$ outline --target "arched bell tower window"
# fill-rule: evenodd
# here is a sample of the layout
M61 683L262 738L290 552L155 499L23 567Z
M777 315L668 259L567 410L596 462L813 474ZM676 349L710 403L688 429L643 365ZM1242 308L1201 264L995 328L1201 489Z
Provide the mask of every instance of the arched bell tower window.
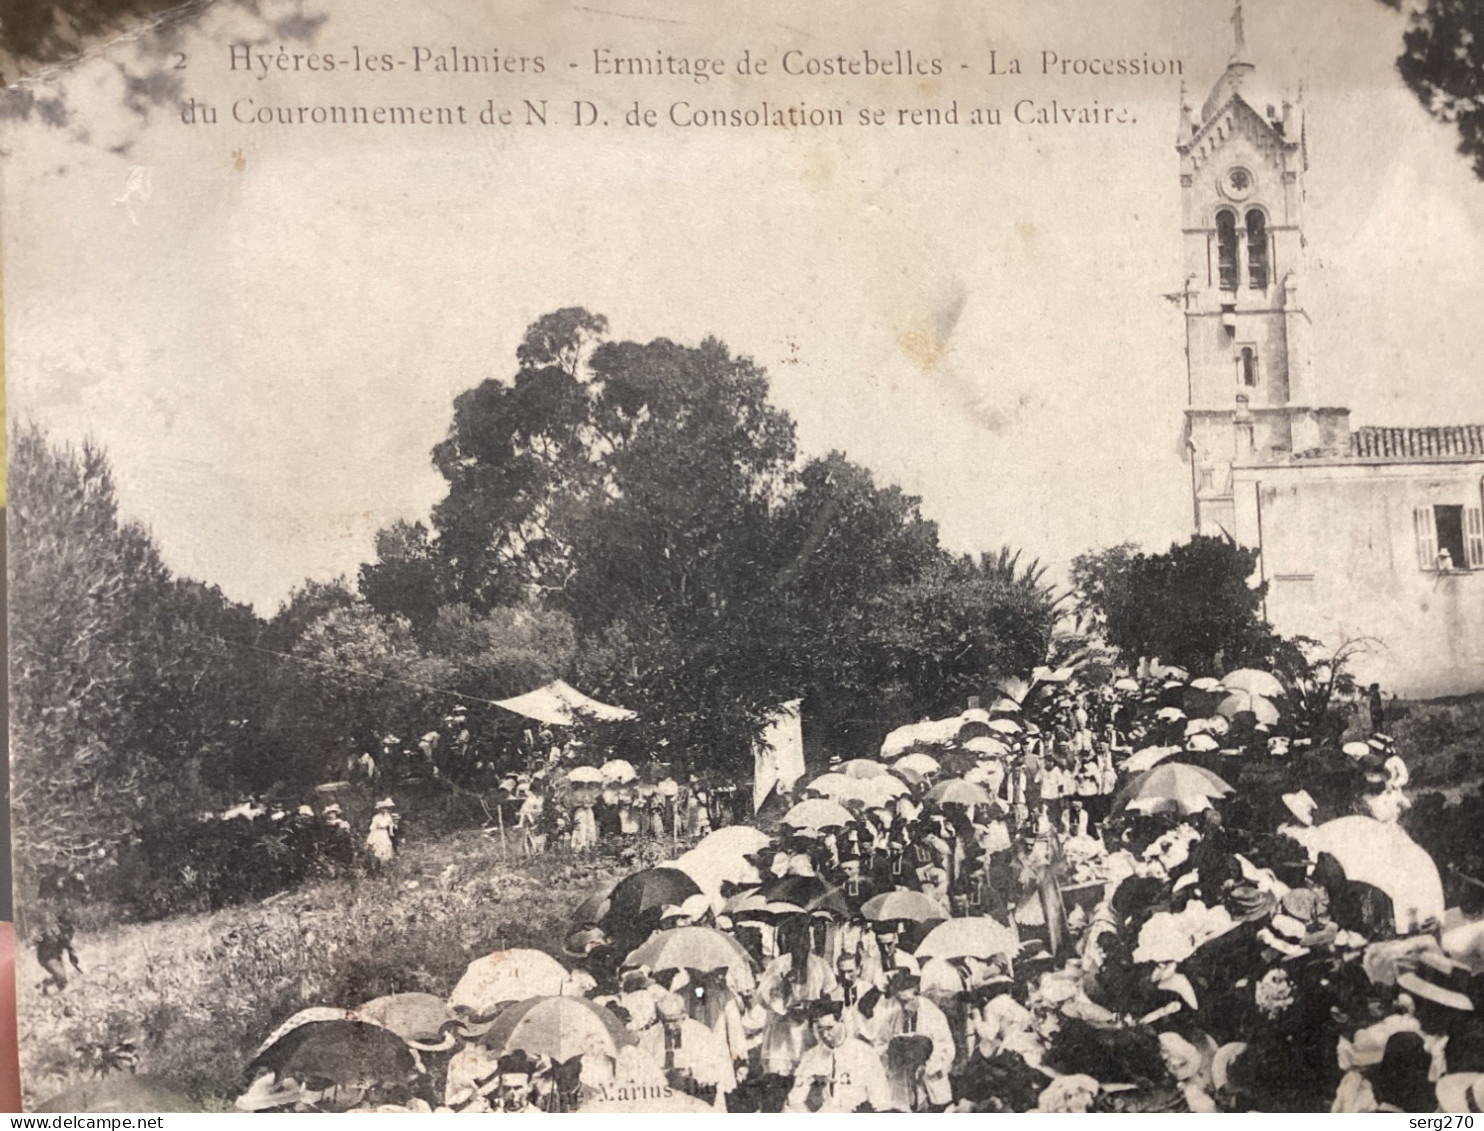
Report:
M1229 209L1222 209L1216 213L1219 284L1222 291L1232 292L1237 289L1239 277L1239 261L1236 225L1236 214Z
M1247 211L1246 218L1249 286L1253 289L1265 290L1269 284L1269 256L1265 217L1261 211L1255 208Z
M1240 350L1239 361L1239 372L1242 385L1247 388L1255 388L1257 384L1257 358L1255 350L1249 346L1245 346Z

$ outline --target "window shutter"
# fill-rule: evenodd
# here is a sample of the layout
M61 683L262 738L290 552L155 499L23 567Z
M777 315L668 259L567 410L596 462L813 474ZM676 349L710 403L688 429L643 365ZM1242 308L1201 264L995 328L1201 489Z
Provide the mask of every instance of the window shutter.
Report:
M1414 508L1414 530L1416 539L1419 569L1427 570L1436 570L1436 541L1435 518L1431 505Z
M1484 510L1479 507L1468 507L1465 511L1466 542L1468 565L1470 569L1484 569Z

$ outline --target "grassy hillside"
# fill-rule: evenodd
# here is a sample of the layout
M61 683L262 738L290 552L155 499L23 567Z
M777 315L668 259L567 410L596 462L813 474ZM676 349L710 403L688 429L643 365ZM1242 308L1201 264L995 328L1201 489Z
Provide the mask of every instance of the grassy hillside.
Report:
M41 996L36 989L44 974L30 952L17 962L22 1066L28 1108L89 1077L130 1046L139 1072L171 1078L211 1106L226 1108L241 1090L241 1074L255 1047L285 1017L310 1005L355 1006L382 994L415 990L447 995L470 960L497 949L524 946L559 952L570 910L601 880L635 865L614 860L576 861L566 855L507 860L498 842L472 831L408 848L389 876L311 885L255 906L79 934L76 944L83 969L63 993Z
M1398 705L1390 709L1387 730L1394 737L1411 770L1413 788L1454 792L1484 784L1484 693L1467 696Z

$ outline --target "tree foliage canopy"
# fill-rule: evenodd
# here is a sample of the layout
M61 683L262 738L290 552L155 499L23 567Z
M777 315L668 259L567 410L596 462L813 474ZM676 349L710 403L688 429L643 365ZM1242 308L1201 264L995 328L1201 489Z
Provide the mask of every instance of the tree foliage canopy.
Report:
M1130 665L1147 656L1184 667L1196 673L1211 673L1254 664L1269 664L1281 643L1260 616L1267 583L1253 587L1249 581L1257 567L1257 552L1237 546L1231 539L1197 535L1162 554L1142 554L1130 543L1082 555L1074 560L1072 574L1078 612Z
M511 379L489 379L456 398L450 433L432 454L449 490L432 511L431 526L396 524L378 538L378 559L361 570L361 590L379 614L403 616L424 639L444 603L462 604L477 614L528 600L570 616L577 634L576 671L586 688L640 712L650 730L649 742L704 764L741 765L752 737L780 702L803 696L832 731L897 713L936 709L984 686L993 667L1041 660L1054 618L1044 588L947 555L918 502L837 452L798 464L790 417L769 402L767 373L713 337L688 346L664 338L644 343L608 340L606 318L570 307L533 322L521 342ZM935 650L951 646L952 661L940 661Z
M1383 0L1389 7L1410 12L1409 25L1397 63L1397 71L1425 108L1439 121L1456 127L1459 135L1459 152L1470 160L1475 174L1484 180L1484 0Z
M588 737L635 761L657 756L676 772L746 772L754 739L781 703L802 698L814 748L860 751L901 721L962 710L966 698L1045 661L1059 607L1040 566L1006 550L977 558L946 553L918 501L837 452L800 461L790 418L770 402L766 372L713 337L698 343L609 341L604 317L572 307L544 316L527 329L508 380L489 379L455 398L449 431L431 455L448 488L426 521L397 521L381 531L354 588L344 579L304 582L265 620L202 583L170 576L146 530L120 519L111 475L101 450L52 446L37 427L18 430L13 447L12 612L18 843L31 868L98 864L162 827L160 805L189 820L250 793L296 807L315 785L363 774L367 756L467 801L497 765L510 766L527 722L493 704L562 677L640 717Z

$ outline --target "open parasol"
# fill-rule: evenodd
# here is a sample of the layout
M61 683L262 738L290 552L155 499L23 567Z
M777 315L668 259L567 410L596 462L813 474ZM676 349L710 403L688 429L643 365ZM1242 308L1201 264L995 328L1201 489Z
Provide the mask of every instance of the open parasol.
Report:
M934 786L926 795L928 799L942 803L970 806L991 803L992 799L984 787L959 779L949 779Z
M839 800L853 795L855 784L859 779L852 779L841 773L831 772L819 776L807 783L805 787L806 791L811 791L831 800Z
M1242 713L1250 713L1255 716L1257 722L1272 725L1279 721L1280 715L1278 707L1268 699L1258 694L1245 691L1234 691L1223 698L1216 708L1216 712L1221 716L1230 719Z
M896 890L873 897L862 906L862 916L873 921L887 921L908 920L918 922L949 919L949 914L938 902L922 892L907 890Z
M600 769L601 780L606 783L627 783L637 779L637 772L630 762L620 759L607 761Z
M1312 828L1291 828L1284 831L1316 856L1320 852L1329 852L1338 862L1349 880L1374 886L1391 898L1397 932L1409 934L1431 919L1441 923L1445 913L1443 888L1438 869L1431 856L1396 824L1382 822L1368 816L1354 815L1338 818Z
M1211 807L1211 799L1226 796L1233 792L1232 787L1217 775L1203 768L1183 763L1164 763L1140 775L1127 785L1115 800L1115 808L1124 808L1138 812L1151 813L1171 811L1188 815Z
M1227 673L1221 677L1220 684L1229 691L1241 691L1268 698L1283 697L1287 694L1286 690L1278 679L1270 673L1255 669L1241 669Z
M921 774L926 775L937 773L941 767L938 760L927 754L919 752L915 752L906 755L896 761L892 769L909 769Z
M1000 955L1013 959L1019 953L1020 943L1018 933L1013 925L1007 926L987 916L951 919L932 929L917 947L914 955L919 961L931 958L948 959L967 956L985 959Z
M498 1055L520 1050L533 1057L545 1056L556 1062L563 1062L580 1055L616 1057L620 1046L632 1041L615 1014L580 998L552 996L533 999L514 1004L501 1013L483 1039L483 1045Z
M779 911L787 907L800 912L811 913L825 911L844 915L848 914L848 907L840 890L819 877L794 875L784 877L768 882L758 889L757 895L766 902L769 911Z
M870 759L861 758L848 761L844 763L838 768L838 772L848 777L859 779L864 779L883 775L889 772L888 768L880 762Z
M755 984L751 959L739 943L729 935L707 927L688 926L657 933L628 956L626 965L644 965L652 970L689 969L708 971L725 968L731 986L740 991L750 991Z
M987 757L1004 757L1010 753L1010 747L1001 740L988 736L980 736L966 741L963 745L963 749L974 754Z
M820 829L835 827L844 827L854 819L850 812L834 801L819 799L811 799L796 804L781 819L782 824L795 828Z
M631 874L616 885L610 897L610 906L603 923L638 923L646 913L661 910L666 906L682 904L686 899L702 892L700 885L682 870L672 867L656 867Z
M909 795L911 789L904 779L894 774L877 777L856 782L851 797L862 801L869 806L885 806L898 797Z
M560 962L541 951L518 948L494 952L470 963L448 999L449 1007L466 1009L478 1016L488 1016L501 1004L559 992L568 974Z

